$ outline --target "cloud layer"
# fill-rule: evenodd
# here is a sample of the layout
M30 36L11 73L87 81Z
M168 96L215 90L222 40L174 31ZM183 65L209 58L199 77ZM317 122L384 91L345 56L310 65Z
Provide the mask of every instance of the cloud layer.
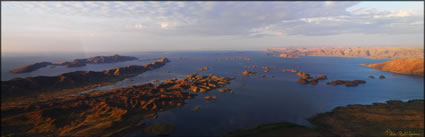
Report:
M74 33L83 34L88 36L109 35L120 33L133 33L141 35L168 37L178 36L197 37L239 37L251 38L274 37L303 37L330 36L356 34L373 35L423 35L423 24L424 20L423 9L415 9L392 11L379 10L375 8L354 7L360 2L138 2L126 1L124 2L2 2L2 18L6 19L3 26L10 35L22 32L41 32Z

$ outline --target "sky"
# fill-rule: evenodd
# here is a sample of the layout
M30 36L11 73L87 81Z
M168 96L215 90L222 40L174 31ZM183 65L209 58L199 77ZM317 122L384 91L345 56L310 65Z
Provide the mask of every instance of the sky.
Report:
M80 1L68 2L63 1L55 2L5 2L1 1L1 53L52 52L120 52L167 51L210 50L262 50L266 48L289 47L362 47L385 46L423 46L424 40L424 2L354 2L344 1L340 2L322 1L298 2L294 1L272 2L215 2L211 1L197 2L152 2L132 1L110 2L84 2Z

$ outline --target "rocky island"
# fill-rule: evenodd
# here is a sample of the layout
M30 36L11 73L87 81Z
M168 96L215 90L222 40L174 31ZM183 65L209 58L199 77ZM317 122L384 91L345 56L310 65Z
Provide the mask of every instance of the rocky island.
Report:
M158 133L153 131L163 129L151 129L157 126L145 126L139 123L141 120L158 117L156 113L183 106L186 100L194 98L196 94L188 91L194 87L202 88L208 91L229 84L230 78L220 77L213 75L205 76L193 74L186 78L178 80L176 79L167 80L157 85L154 85L150 83L131 86L125 88L121 88L62 97L55 98L47 101L31 103L25 106L19 106L2 110L2 136L120 136L133 130L138 130L147 132L148 134L161 135L169 132L162 132ZM208 99L217 99L217 97L211 97Z
M85 88L90 87L97 86L103 84L110 84L114 82L120 81L126 78L138 75L146 71L152 70L163 66L170 61L166 58L162 58L157 60L150 64L140 65L132 65L124 67L119 67L102 71L94 72L96 71L77 71L73 72L65 73L55 76L42 76L22 78L17 78L6 81L1 81L2 87L2 99L9 99L14 97L27 96L38 96L43 93L55 92L58 93L65 93L69 92L80 91ZM64 92L65 89L68 92Z
M67 62L59 62L55 64L56 63L46 62L41 62L24 66L24 67L17 68L9 71L12 73L25 73L34 71L47 66L50 65L62 65L68 67L77 67L84 66L87 64L92 64L109 63L113 63L126 61L137 60L137 58L128 56L112 55L114 56L98 56L92 57L85 59L76 59L70 62L66 61Z
M394 136L424 136L424 100L412 100L405 102L397 100L391 100L384 103L375 103L371 105L350 105L342 107L338 107L329 112L319 114L309 119L310 123L314 124L314 128L310 128L303 126L285 122L261 125L253 129L247 129L234 131L228 134L228 136L241 137L282 136L291 136L295 137L300 136L306 136L327 137L332 136L336 137L339 136L346 137L369 136L383 137Z
M297 83L298 82L302 84L309 84L309 83L313 85L316 85L319 81L320 80L326 80L327 78L327 76L325 75L321 75L317 76L314 78L312 77L308 74L304 72L298 72L297 75L301 78L297 79Z
M409 58L411 59L401 60L403 59L397 60L393 60L385 62L373 64L366 65L369 67L379 70L391 72L396 73L411 75L422 76L423 78L424 74L424 59L416 58Z
M15 73L26 73L31 72L37 70L41 68L43 68L49 65L50 65L54 64L50 62L38 62L40 63L36 63L28 65L18 68L11 70L8 72Z
M363 80L356 80L352 81L348 80L334 80L336 81L327 82L327 85L332 85L334 86L339 85L343 85L351 87L356 86L358 86L358 84L364 84L367 82Z

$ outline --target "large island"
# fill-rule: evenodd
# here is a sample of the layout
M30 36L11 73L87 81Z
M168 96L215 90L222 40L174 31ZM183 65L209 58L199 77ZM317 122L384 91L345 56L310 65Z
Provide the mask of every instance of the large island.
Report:
M41 62L28 65L18 68L9 71L12 73L26 73L38 70L38 69L43 68L50 65L57 65L61 66L61 65L65 66L69 68L71 67L75 67L86 66L86 64L93 64L110 63L114 63L126 61L137 60L137 58L128 56L112 55L114 56L97 56L84 59L76 59L72 61L68 61L55 63L47 62Z

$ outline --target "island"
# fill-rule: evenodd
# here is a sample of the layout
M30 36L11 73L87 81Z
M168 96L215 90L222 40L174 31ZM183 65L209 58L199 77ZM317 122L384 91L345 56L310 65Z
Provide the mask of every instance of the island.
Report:
M73 92L85 90L97 87L103 85L112 84L115 82L123 80L126 78L132 77L147 71L159 68L163 66L170 61L166 58L162 58L157 60L150 64L140 65L132 65L124 67L119 67L102 71L77 71L66 73L61 74L56 76L42 76L22 78L17 78L6 81L1 81L2 97L2 101L10 100L14 101L14 97L31 96L39 96L43 95L50 93L57 93L51 96L57 96L57 94L68 94ZM2 102L3 106L4 102Z
M261 125L253 129L244 129L232 131L227 136L240 137L281 136L290 136L294 137L303 136L315 136L319 137L340 136L348 137L365 136L378 136L382 137L393 136L424 136L424 100L412 100L405 102L397 100L390 100L385 103L374 103L371 105L350 105L342 107L338 107L329 112L318 114L308 119L315 126L311 128L286 122L275 123L269 124Z
M98 56L92 57L85 59L76 59L72 61L68 62L69 61L55 63L47 62L41 62L28 65L18 68L9 71L12 73L26 73L34 71L47 66L50 65L60 66L61 65L65 66L69 68L71 67L75 67L86 66L86 64L92 64L111 63L122 62L126 61L137 60L137 58L135 57L126 56L122 56L115 54L117 55L109 56Z
M127 87L107 90L82 94L76 94L69 96L59 97L46 101L32 103L25 106L19 106L6 109L2 108L2 122L1 120L2 129L1 136L122 136L130 131L138 130L146 132L147 134L158 135L168 134L170 130L163 129L162 126L148 125L143 125L140 121L151 118L158 117L157 113L183 106L186 100L193 99L197 94L189 91L191 88L196 87L204 89L208 91L228 85L231 78L221 77L213 75L204 76L195 74L192 74L181 80L175 79L167 80L157 85L151 83L135 85ZM218 99L214 96L209 99ZM157 130L164 131L158 133Z
M373 68L379 70L390 72L402 74L412 75L419 76L424 76L424 59L416 58L409 58L411 59L407 59L403 60L404 59L397 60L393 60L385 62L373 64L368 64L367 66L371 68Z
M340 85L344 85L350 87L358 86L358 84L364 84L367 82L364 80L352 80L354 81L346 80L334 80L336 81L327 82L327 85L334 85L332 86Z
M326 80L327 78L327 76L325 75L321 75L314 77L314 78L309 75L308 73L302 72L298 72L297 75L301 78L297 79L297 83L298 82L302 84L309 84L309 83L313 85L316 85L319 81L320 80Z
M36 63L28 65L18 68L11 70L8 72L15 73L26 73L31 72L37 70L41 68L43 68L49 65L50 65L54 64L50 62L38 62L40 63Z

